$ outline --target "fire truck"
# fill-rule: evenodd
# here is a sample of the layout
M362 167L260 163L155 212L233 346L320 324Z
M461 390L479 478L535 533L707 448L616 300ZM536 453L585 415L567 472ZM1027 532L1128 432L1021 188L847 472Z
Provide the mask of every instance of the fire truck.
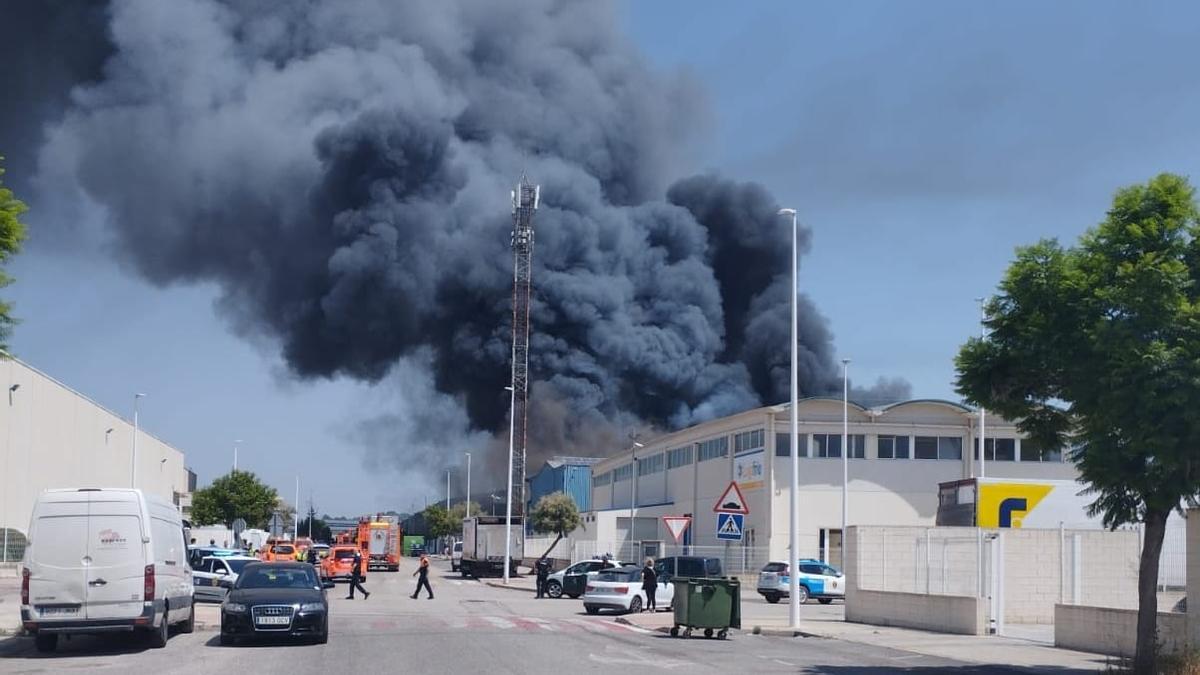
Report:
M335 537L335 543L355 545L359 548L368 569L380 569L390 571L398 571L401 554L402 533L398 520L391 516L376 515L373 519L369 517L360 518L356 528L339 533Z

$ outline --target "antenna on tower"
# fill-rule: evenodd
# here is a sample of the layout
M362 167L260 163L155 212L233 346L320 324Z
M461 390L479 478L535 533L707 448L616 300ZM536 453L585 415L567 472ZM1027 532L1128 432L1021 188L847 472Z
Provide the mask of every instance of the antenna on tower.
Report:
M533 216L540 203L540 186L530 184L523 173L516 189L511 193L513 218L512 245L514 258L512 366L511 382L512 388L512 431L513 455L510 494L514 515L525 514L525 495L528 383L528 359L530 320L531 266L534 239Z

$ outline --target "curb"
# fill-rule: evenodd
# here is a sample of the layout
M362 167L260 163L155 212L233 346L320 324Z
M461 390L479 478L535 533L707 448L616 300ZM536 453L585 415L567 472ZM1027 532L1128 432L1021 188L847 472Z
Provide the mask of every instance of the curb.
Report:
M639 624L624 617L617 616L614 620L617 623L636 627L645 630L649 630L669 635L671 626L663 626L652 628L640 625Z
M513 585L506 585L501 582L491 581L484 581L483 584L496 588L519 591L529 593L536 593L536 589L527 588Z

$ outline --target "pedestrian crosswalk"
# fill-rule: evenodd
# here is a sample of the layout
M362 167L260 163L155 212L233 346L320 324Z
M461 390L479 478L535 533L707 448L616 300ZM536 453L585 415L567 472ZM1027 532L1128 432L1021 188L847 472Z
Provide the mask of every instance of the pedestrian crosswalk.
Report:
M568 618L543 618L508 615L484 615L461 614L455 615L411 617L363 617L354 623L366 622L368 629L379 631L411 631L415 629L440 632L448 629L454 631L517 631L542 634L558 634L586 632L612 635L617 634L648 634L653 632L636 626L620 623L608 618L602 619Z

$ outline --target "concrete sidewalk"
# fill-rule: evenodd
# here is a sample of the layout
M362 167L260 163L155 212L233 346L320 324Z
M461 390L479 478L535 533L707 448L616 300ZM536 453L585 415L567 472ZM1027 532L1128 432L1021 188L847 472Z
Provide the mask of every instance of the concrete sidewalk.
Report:
M852 623L838 620L816 619L802 620L798 631L788 628L786 621L767 621L743 622L742 636L756 633L773 636L835 639L894 649L923 655L973 663L1033 669L1052 669L1059 672L1104 670L1111 663L1115 665L1115 660L1104 656L1056 648L1039 643L1006 637L953 635L900 628ZM668 632L674 623L672 613L636 614L619 617L618 621L646 629Z

